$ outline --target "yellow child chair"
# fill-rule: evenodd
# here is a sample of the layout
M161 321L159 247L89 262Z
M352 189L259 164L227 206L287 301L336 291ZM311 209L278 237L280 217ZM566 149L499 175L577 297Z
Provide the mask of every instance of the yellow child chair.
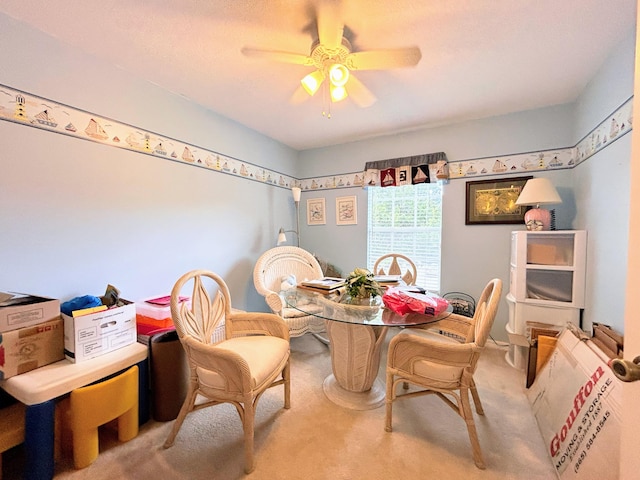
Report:
M137 436L139 427L138 420L138 366L133 366L124 372L112 378L95 384L73 390L68 398L61 403L62 423L62 445L67 448L72 444L74 463L75 469L87 468L99 455L99 442L98 427L111 421L117 419L118 436L119 442L126 442Z

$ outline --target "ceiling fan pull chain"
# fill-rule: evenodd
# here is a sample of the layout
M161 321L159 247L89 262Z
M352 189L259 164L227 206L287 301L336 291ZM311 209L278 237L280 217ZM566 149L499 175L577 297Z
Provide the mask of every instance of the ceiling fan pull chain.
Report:
M322 87L322 98L323 110L322 115L326 117L327 119L331 119L331 102L329 98L328 89L326 82ZM328 109L327 107L328 104Z

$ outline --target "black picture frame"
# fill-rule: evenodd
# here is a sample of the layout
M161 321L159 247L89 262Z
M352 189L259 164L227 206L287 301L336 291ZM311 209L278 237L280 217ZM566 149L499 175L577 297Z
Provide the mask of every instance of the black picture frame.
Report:
M492 224L524 224L524 214L531 207L514 205L527 180L534 178L531 176L524 176L490 180L472 181L466 182L465 225Z

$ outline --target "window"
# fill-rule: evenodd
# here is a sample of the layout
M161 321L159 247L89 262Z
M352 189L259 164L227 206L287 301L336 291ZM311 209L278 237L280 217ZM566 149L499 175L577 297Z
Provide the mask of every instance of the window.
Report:
M416 265L418 284L428 290L440 291L440 272L442 209L442 187L440 183L426 183L422 184L393 187L368 187L368 229L367 263L371 270L376 259L387 253L399 253L411 258Z

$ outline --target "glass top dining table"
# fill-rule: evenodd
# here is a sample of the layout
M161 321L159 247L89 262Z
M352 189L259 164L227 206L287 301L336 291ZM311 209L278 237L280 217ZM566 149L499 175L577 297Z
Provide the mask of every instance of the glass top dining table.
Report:
M450 304L440 315L433 315L417 313L412 313L401 315L384 306L382 302L378 305L369 306L340 303L341 292L334 292L327 294L297 287L293 287L283 292L283 296L288 306L303 313L316 316L327 320L352 324L358 324L372 326L382 326L409 327L436 322L449 316L454 311ZM431 293L425 292L429 295L436 295Z
M450 304L440 315L432 315L416 313L399 315L383 305L365 306L340 303L341 292L325 294L297 287L281 292L288 307L324 319L332 361L332 374L325 378L323 389L328 399L341 406L352 409L361 410L375 408L383 405L385 397L385 385L378 377L381 353L389 327L409 327L437 322L449 316L453 310Z

